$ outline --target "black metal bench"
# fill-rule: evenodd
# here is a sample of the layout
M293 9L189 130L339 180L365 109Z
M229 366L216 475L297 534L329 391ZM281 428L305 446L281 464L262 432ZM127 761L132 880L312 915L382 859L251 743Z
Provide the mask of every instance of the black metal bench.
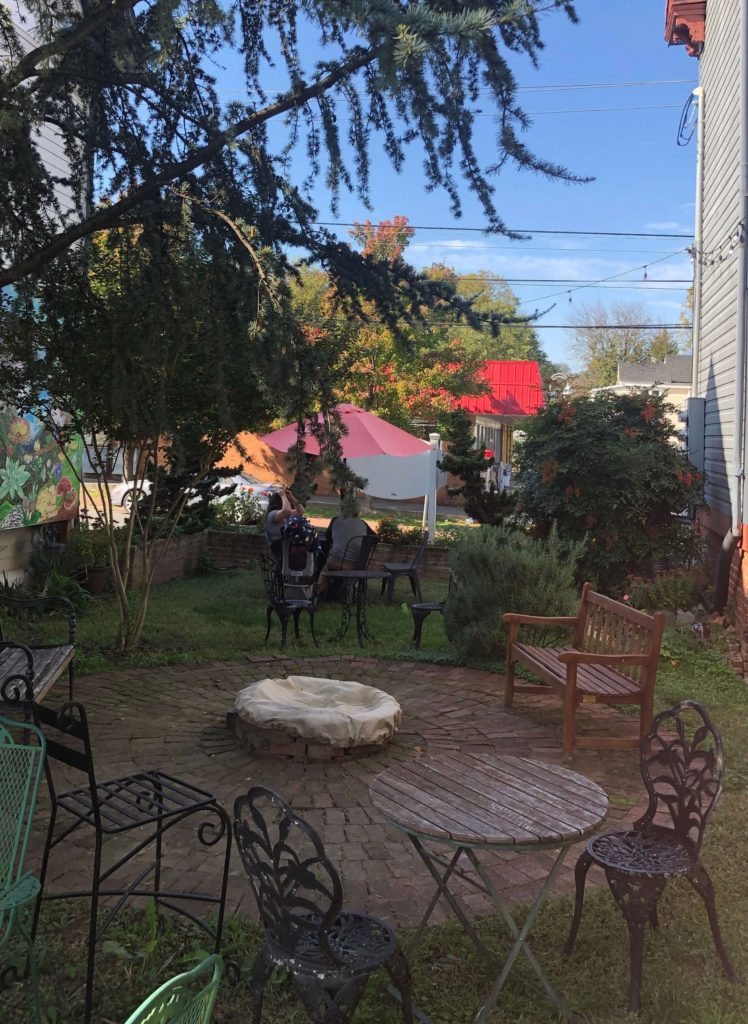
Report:
M29 655L31 659L31 677L33 681L34 701L41 702L59 677L67 670L68 677L69 699L74 700L74 665L76 630L76 618L75 609L71 602L61 597L42 597L26 599L12 598L2 595L0 599L0 608L16 611L61 607L67 612L68 634L67 643L44 645L25 644L7 636L8 619L0 620L0 704L11 704L27 696L22 681L29 678Z

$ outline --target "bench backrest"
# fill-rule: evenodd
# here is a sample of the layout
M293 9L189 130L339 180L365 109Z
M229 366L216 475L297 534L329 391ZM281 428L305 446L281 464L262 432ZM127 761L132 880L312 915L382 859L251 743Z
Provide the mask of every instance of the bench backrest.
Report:
M615 669L641 683L654 679L657 667L665 621L664 613L647 614L592 590L591 584L586 583L583 588L574 646L589 653L608 654L636 654L649 656L652 662L646 666L625 666Z

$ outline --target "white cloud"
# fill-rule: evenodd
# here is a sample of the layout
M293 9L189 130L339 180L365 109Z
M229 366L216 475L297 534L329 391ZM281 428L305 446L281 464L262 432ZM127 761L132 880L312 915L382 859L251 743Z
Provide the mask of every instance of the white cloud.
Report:
M658 221L648 223L644 226L647 230L656 231L669 231L686 232L692 229L676 221Z

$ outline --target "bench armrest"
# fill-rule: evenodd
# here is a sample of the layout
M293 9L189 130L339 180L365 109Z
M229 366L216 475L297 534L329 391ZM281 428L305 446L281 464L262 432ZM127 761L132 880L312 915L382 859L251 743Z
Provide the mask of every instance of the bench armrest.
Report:
M74 647L76 634L76 613L75 608L71 601L61 596L44 596L23 599L8 597L0 594L0 607L7 607L11 609L30 609L56 605L60 607L66 612L68 619L69 644Z
M651 664L651 656L641 654L637 655L615 654L610 655L591 653L580 651L566 651L557 656L559 661L566 664L583 664L609 666L613 667L617 665L644 666Z
M0 644L0 654L7 650L20 650L25 657L27 664L25 673L18 671L5 677L0 676L0 700L5 703L16 704L25 699L33 703L34 697L33 684L34 676L33 653L25 644L19 642L2 640Z
M512 613L504 613L501 620L506 624L510 625L514 624L521 625L540 625L574 627L578 624L578 616L560 616L552 617L527 615Z

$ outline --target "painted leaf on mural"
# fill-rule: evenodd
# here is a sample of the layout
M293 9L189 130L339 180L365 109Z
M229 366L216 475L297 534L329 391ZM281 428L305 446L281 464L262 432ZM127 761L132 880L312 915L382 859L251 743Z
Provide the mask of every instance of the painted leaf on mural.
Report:
M82 444L80 437L74 437L65 450L61 450L41 421L31 414L20 415L12 409L0 408L0 529L37 525L73 518L78 512L78 480L81 474Z

